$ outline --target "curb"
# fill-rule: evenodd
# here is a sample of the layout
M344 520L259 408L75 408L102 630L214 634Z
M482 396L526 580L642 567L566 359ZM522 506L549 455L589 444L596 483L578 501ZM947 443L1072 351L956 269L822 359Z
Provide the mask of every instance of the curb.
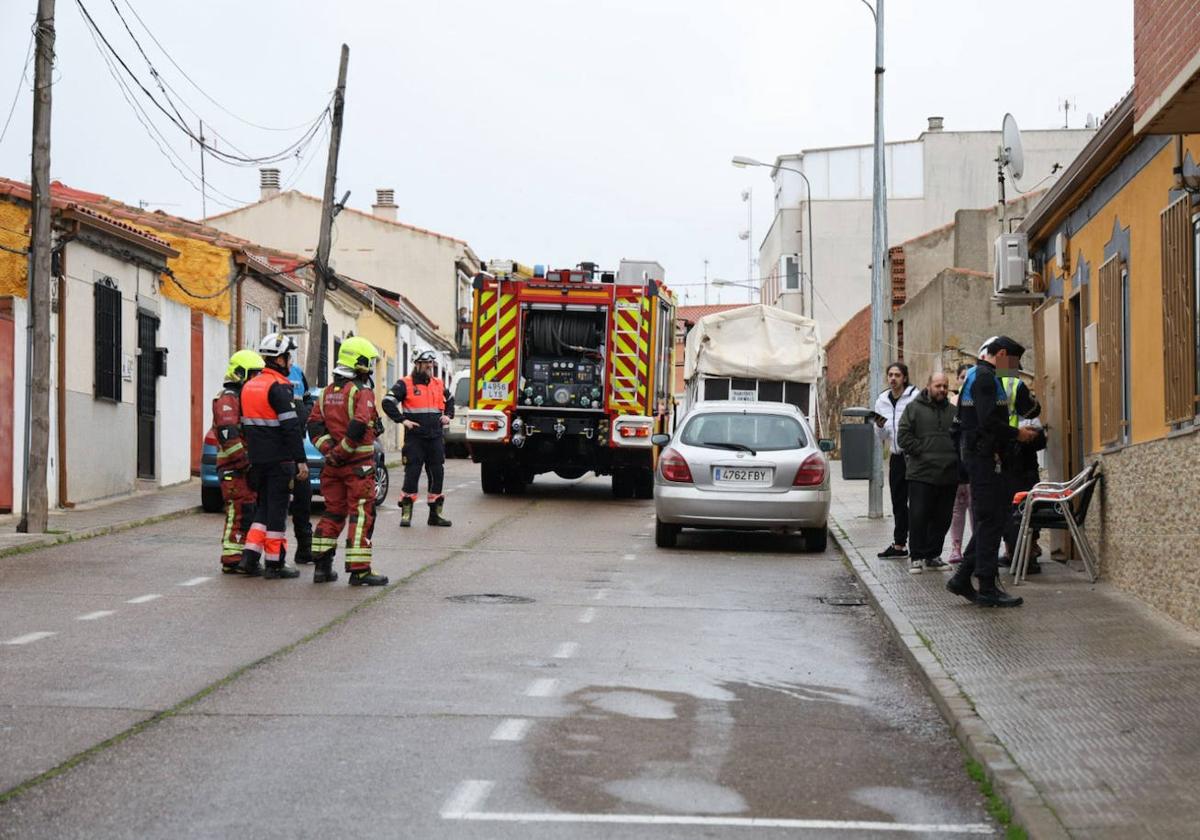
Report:
M1014 825L1024 828L1031 840L1069 840L1070 835L1054 813L987 724L976 712L972 703L920 636L918 631L875 575L856 548L838 532L840 527L829 532L890 633L901 648L906 659L922 680L939 710L967 754L982 766L995 791L1011 810Z
M68 532L49 535L16 545L0 548L0 558L12 556L79 541L113 534L194 514L202 511L202 506L196 505L139 519L116 522Z

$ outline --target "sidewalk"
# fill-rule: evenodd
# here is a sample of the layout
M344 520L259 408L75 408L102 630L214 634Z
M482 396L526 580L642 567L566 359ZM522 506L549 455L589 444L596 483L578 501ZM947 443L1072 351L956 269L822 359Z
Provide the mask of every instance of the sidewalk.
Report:
M200 511L200 480L194 478L188 482L165 489L149 490L115 500L90 503L68 510L51 510L48 523L48 532L44 534L26 534L15 532L20 516L16 514L0 514L0 557L14 553L120 531Z
M969 754L983 765L996 788L1031 837L1126 838L1195 838L1200 824L1200 790L1195 781L1200 758L1200 636L1184 630L1102 580L1093 586L1084 575L1043 558L1044 574L1010 590L1026 598L1018 609L980 609L944 591L945 572L907 573L907 561L882 561L875 556L891 539L892 519L867 519L867 481L843 481L835 461L831 532Z

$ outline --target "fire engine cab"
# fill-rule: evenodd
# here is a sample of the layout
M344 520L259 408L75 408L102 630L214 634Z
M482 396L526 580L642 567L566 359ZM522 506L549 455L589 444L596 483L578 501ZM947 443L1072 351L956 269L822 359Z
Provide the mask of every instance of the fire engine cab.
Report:
M658 263L622 260L617 271L605 271L586 261L571 269L530 268L511 261L493 261L474 278L472 336L471 394L466 436L473 460L480 464L483 493L521 493L537 474L552 472L568 480L592 473L611 476L614 497L652 498L655 451L650 436L669 430L672 401L675 304Z

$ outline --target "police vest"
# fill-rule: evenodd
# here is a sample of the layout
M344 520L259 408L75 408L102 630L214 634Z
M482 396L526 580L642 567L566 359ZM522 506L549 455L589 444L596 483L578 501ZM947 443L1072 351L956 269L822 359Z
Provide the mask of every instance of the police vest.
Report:
M1016 409L1016 401L1018 389L1021 383L1019 377L1000 377L999 381L1007 397L1008 407L1008 421L1010 426L1015 429L1019 427L1020 418Z

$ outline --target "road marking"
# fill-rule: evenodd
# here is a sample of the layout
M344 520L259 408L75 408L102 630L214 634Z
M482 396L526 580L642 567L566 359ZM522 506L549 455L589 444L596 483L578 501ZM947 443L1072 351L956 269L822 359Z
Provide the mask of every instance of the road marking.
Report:
M530 720L513 718L502 721L495 729L490 737L491 740L516 742L523 740L531 724Z
M631 561L636 559L636 554L632 553L627 553L623 555L622 559L626 561Z
M459 784L443 806L440 813L444 819L463 819L469 814L476 813L476 809L482 805L494 786L494 782L485 780L468 780Z
M205 576L193 578L178 584L180 586L189 587L198 585L211 579L211 577Z
M606 600L609 594L609 589L603 588L598 590L593 594L592 599L595 600Z
M131 604L143 604L157 599L162 596L158 594L146 594L148 595L139 596L128 600L126 603Z
M43 631L29 633L9 640L3 644L10 645L22 645L34 642L55 635L55 632Z
M594 620L596 613L595 608L589 607L583 611L578 620L581 623L590 623Z
M663 815L559 813L523 813L483 812L476 810L477 804L472 801L468 807L461 807L469 794L476 799L483 799L490 791L492 782L464 782L441 812L442 818L486 822L628 824L781 828L835 831L869 831L924 834L960 834L993 835L993 827L983 823L963 824L929 824L862 821L673 815ZM481 793L479 788L463 789L467 785L485 785Z
M548 697L554 694L558 686L558 680L554 678L540 678L533 681L525 691L525 695L529 697Z
M552 658L563 659L568 659L573 657L577 652L579 648L579 644L575 642L564 642L557 647Z
M77 620L84 621L91 621L115 614L116 611L112 610L101 610L77 616Z

